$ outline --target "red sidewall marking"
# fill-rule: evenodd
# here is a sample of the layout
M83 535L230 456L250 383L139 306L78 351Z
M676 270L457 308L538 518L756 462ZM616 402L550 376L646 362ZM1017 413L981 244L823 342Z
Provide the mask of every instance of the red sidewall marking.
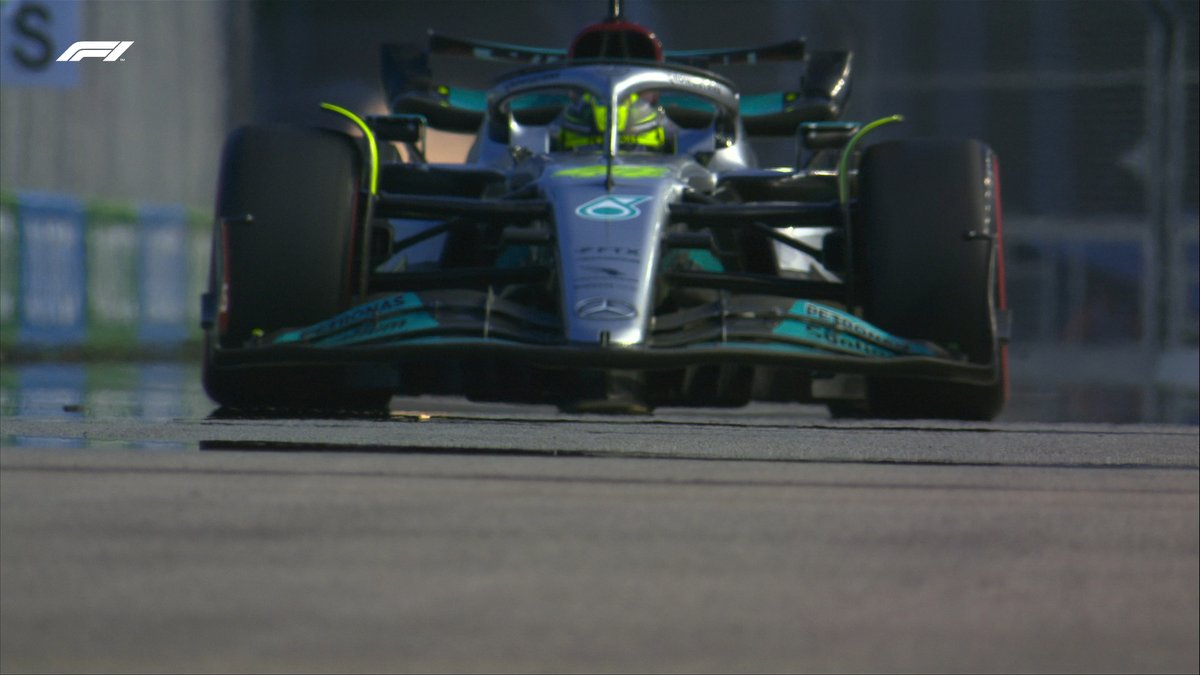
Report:
M1007 310L1007 303L1004 250L1003 239L1003 218L1001 193L1000 170L998 159L993 154L992 158L993 192L997 254L997 277L999 310ZM1004 400L1008 401L1010 397L1009 358L1009 351L1007 342L1001 345L1000 357L1001 363L1001 376L1003 380L1004 394Z

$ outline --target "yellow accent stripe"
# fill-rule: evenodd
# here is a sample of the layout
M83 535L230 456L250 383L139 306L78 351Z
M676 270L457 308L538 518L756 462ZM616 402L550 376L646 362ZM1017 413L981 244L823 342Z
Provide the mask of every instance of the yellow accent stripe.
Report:
M847 143L844 148L838 166L837 177L838 183L839 203L844 206L848 202L849 183L848 166L850 157L857 143L870 132L879 127L890 123L903 121L903 115L892 115L872 122L860 129Z
M660 178L666 176L670 171L669 167L634 165L614 165L612 172L615 177L636 179L641 178ZM590 165L589 166L575 167L556 171L553 175L574 178L593 178L607 176L607 165Z
M370 191L372 195L377 194L378 188L379 161L378 148L373 132L361 118L349 110L333 104L323 102L319 105L324 109L341 114L355 123L363 132L368 141L369 146L371 171L370 178Z

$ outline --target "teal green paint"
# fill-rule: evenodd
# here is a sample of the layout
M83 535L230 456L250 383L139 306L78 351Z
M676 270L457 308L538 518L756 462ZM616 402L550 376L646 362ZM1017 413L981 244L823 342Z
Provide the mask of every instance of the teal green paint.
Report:
M710 251L704 250L691 250L687 252L689 260L700 270L708 272L720 272L724 271L724 266Z
M785 318L773 332L777 335L798 340L808 344L843 353L872 357L892 357L894 353L860 339L841 332L830 326L817 325Z
M404 293L390 296L352 308L332 318L309 327L289 331L273 338L273 344L304 343L323 345L346 344L371 340L384 336L436 327L438 322L425 311L413 311L423 309L419 297L413 293Z
M392 318L383 319L376 323L368 324L363 324L355 328L318 341L318 344L325 346L348 345L357 343L377 341L389 337L401 337L407 334L437 328L438 322L430 315L423 311Z
M476 90L453 87L446 87L445 93L447 102L450 106L477 112L482 112L486 110L486 92L480 90Z
M784 92L771 92L760 94L746 94L741 96L739 102L740 114L748 116L757 116L784 112L788 108Z
M843 345L848 349L861 352L865 349L857 343L861 343L869 353L878 350L884 352L874 356L914 355L923 356L935 356L934 351L923 344L894 336L853 315L821 304L801 300L795 302L788 312L788 317L775 332L797 337L801 334L816 335L813 331L803 331L792 324L818 324L818 327L836 333L832 338L827 333L820 333L820 340L839 342L842 336L848 338Z
M698 249L671 251L664 256L661 263L661 269L665 271L677 271L686 270L690 271L723 272L725 268L721 262L710 251Z

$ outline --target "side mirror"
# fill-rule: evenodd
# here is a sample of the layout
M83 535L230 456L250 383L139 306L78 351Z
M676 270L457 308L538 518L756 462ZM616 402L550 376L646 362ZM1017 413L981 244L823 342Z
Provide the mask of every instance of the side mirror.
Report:
M426 121L422 115L403 114L396 115L368 116L366 121L378 139L409 144L424 144Z
M803 147L812 151L835 149L842 148L853 136L859 129L861 125L856 122L848 122L832 121L830 122L806 122L799 125L798 133Z

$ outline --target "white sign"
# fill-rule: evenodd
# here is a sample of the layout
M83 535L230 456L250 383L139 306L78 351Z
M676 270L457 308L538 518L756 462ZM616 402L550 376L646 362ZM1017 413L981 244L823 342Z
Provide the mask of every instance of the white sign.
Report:
M80 79L80 65L55 59L66 48L80 40L82 3L75 0L0 0L0 87L47 87L70 88L78 86Z

